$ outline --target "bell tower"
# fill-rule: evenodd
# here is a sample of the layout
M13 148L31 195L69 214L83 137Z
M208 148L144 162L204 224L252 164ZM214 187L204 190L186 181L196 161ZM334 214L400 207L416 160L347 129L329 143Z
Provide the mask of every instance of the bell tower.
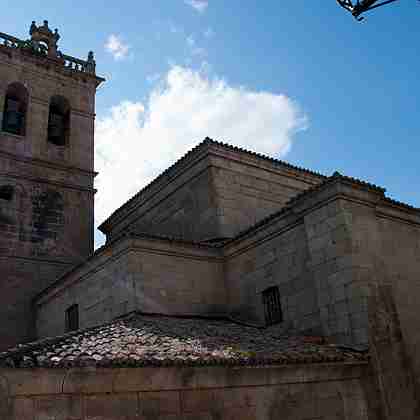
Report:
M87 61L64 54L58 49L59 33L50 29L47 20L40 27L33 21L26 41L0 32L0 289L0 350L35 338L31 300L64 272L88 257L93 252L94 188L94 136L95 94L98 86L104 80L96 75L93 52L89 52Z

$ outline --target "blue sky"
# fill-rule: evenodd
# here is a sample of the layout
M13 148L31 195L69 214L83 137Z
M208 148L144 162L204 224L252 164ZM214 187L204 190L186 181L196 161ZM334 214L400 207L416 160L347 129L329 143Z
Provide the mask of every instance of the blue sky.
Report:
M98 222L171 162L206 135L277 156L294 164L328 174L337 171L384 186L391 197L420 207L420 176L418 166L420 131L419 66L420 4L414 0L403 0L369 14L363 23L358 23L332 0L257 1L183 0L127 1L111 2L74 0L70 2L24 0L20 2L7 2L0 17L1 31L25 38L31 21L48 19L52 27L58 27L61 34L60 47L65 53L85 58L89 49L95 50L98 73L108 78L97 94L98 143L97 166L105 173L100 181L97 205ZM116 183L128 178L131 172L136 180L118 195ZM139 156L136 164L132 156Z

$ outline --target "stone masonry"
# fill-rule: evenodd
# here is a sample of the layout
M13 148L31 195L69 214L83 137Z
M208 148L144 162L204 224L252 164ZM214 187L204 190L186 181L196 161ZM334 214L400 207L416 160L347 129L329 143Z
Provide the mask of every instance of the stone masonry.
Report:
M336 173L326 176L207 138L107 218L99 228L106 234L106 244L93 253L94 139L95 91L103 79L97 76L92 52L85 61L61 53L57 44L60 36L45 24L32 23L28 42L0 33L0 246L0 352L0 377L0 418L11 420L233 419L364 420L409 420L420 418L420 310L420 210L388 198L383 188Z
M34 317L31 307L31 299L64 272L90 255L93 250L93 179L95 175L93 165L93 133L96 86L103 80L96 76L87 63L56 51L56 37L45 21L43 26L31 26L31 40L27 43L11 36L0 33L0 125L3 129L0 133L0 190L10 188L10 196L0 194L0 268L2 287L0 302L0 350L20 342L35 338ZM68 143L60 147L47 141L50 101L57 96L64 98L70 104ZM26 92L19 98L21 107L19 116L23 126L19 136L6 128L5 123L12 113L6 109L11 91ZM44 54L37 50L37 41L42 41L51 47ZM83 71L79 63L86 63Z

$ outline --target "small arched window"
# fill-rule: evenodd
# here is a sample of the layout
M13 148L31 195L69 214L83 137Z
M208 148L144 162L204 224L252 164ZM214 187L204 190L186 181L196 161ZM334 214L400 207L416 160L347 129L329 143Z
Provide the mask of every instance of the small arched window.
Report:
M26 116L28 100L28 93L26 88L21 83L11 83L6 92L2 126L2 130L16 135L23 136L25 135Z
M68 144L70 131L70 107L68 101L64 97L60 96L52 96L50 103L49 111L48 128L48 142L49 142L57 146L64 146Z
M266 289L262 292L263 301L265 316L266 325L272 325L277 323L281 323L283 320L283 316L278 286L274 286Z

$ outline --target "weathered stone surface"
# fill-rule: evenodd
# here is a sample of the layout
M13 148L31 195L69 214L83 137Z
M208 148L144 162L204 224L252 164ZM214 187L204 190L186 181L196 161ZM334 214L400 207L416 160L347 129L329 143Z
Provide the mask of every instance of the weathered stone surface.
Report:
M0 50L0 150L0 191L10 188L10 195L0 194L0 268L2 284L2 293L0 297L0 350L36 338L31 305L31 299L48 286L61 274L90 255L93 250L93 181L94 175L93 160L94 99L97 81L94 75L86 75L82 79L77 72L67 72L59 65L52 65L46 56L29 56L20 49L5 45L2 40ZM49 110L51 98L59 93L70 105L70 125L65 146L57 146L47 141ZM4 123L6 98L10 88L15 86L27 94L20 97L24 106L24 127L17 135L7 131Z
M155 376L155 391L145 389L145 384L140 381L135 385L133 378L147 375L150 369L141 368L121 369L114 367L115 377L127 378L131 384L132 391L128 392L107 391L98 393L98 385L89 380L90 368L81 368L79 375L82 381L86 378L85 383L78 388L68 389L60 394L49 394L47 389L40 389L37 395L34 390L28 390L29 396L21 396L13 399L9 420L130 420L171 419L175 420L196 419L210 420L219 419L240 419L271 420L277 418L281 413L281 418L288 420L302 419L381 420L367 403L367 398L375 395L367 391L373 388L367 365L350 364L346 366L338 363L328 365L328 369L314 365L307 365L306 370L307 375L302 375L301 369L291 366L281 382L274 384L269 378L281 375L281 369L270 365L241 369L241 381L236 383L232 382L230 367L223 368L219 367L205 368L206 384L194 379L181 386L186 368L164 368L154 368L160 372ZM49 382L48 376L54 373L57 369L34 369L34 373L41 377L41 382ZM174 377L172 390L163 390L166 385L166 373ZM200 375L203 368L197 367L187 373L192 377ZM103 380L110 380L104 370L97 370L97 376ZM66 371L59 369L64 377ZM227 372L221 374L221 369Z
M0 354L1 364L7 368L0 377L0 417L11 415L13 420L88 419L273 419L279 417L309 419L410 419L420 417L420 314L418 307L420 295L420 210L387 198L383 188L335 173L331 178L207 139L116 211L102 226L109 243L93 255L93 167L94 95L100 80L94 75L92 57L82 71L65 69L54 50L54 66L44 56L30 57L18 46L0 45L0 120L6 121L6 95L20 91L26 125L13 134L4 124L0 133L0 269L2 284L0 303L0 349L35 338L35 317L38 337L64 334L66 308L78 304L81 331L71 335L25 346ZM49 108L59 92L68 107L68 131L63 145L47 141ZM223 321L148 317L142 313L125 314L138 310L169 315L226 317ZM348 363L363 362L368 344L372 357L370 380ZM278 365L284 369L255 370L255 376L249 377L243 365ZM190 365L181 375L163 366ZM127 366L148 366L135 378ZM274 312L278 327L256 329L273 321ZM213 364L236 366L229 371L209 366ZM308 370L307 365L324 364L324 370ZM43 289L47 290L37 297L34 314L32 300ZM40 366L57 368L53 371L37 370ZM197 373L191 367L207 364ZM73 267L71 272L54 282L64 272ZM238 326L238 321L254 327Z

